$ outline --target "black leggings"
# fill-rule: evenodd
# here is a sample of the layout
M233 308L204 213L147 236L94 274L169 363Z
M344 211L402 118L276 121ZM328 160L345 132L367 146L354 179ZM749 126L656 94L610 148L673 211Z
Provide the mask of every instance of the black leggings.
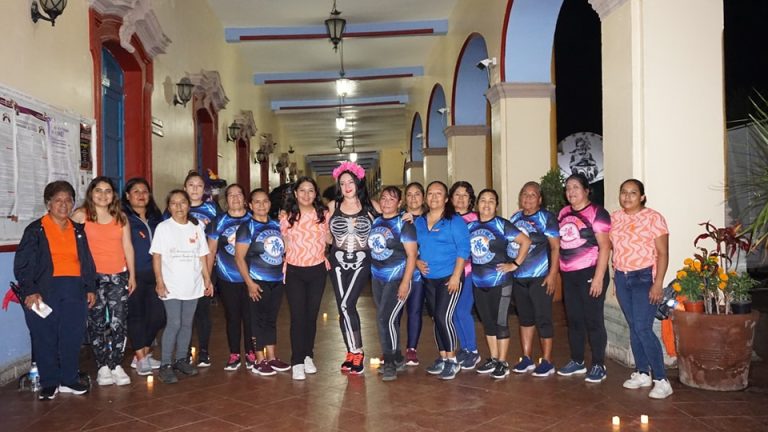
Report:
M300 267L287 264L285 276L285 290L291 316L291 325L290 330L292 354L291 359L291 365L303 364L305 357L314 357L313 351L315 340L317 324L317 319L325 286L327 271L324 263L309 267Z
M406 301L407 319L407 348L416 349L418 344L422 327L422 317L425 300L425 293L423 285L423 279L420 278L417 282L412 280L410 293Z
M197 307L195 311L194 320L194 325L197 333L199 344L199 350L202 352L208 352L209 341L212 329L212 323L210 317L210 309L212 297L209 297L204 295L198 299Z
M571 359L577 362L584 362L585 344L588 336L592 354L592 364L603 365L607 341L607 334L604 321L604 304L609 278L607 273L604 277L602 294L596 298L589 295L592 278L595 272L595 266L580 270L568 272L562 272L564 297L568 326L568 333L571 355Z
M511 282L509 285L496 286L489 288L477 288L474 293L475 303L478 313L483 324L486 336L494 336L498 339L508 339L510 335L508 320L508 312L511 300L512 290Z
M138 350L147 347L151 347L159 331L165 327L165 309L162 302L155 291L156 283L153 272L136 273L136 288L128 298L128 308L127 325L128 335L134 350Z
M252 343L251 314L249 305L252 301L249 296L245 283L232 283L219 278L218 285L218 292L224 307L226 322L226 329L229 348L231 354L240 354L240 347L241 335L243 336L242 340L245 354L253 350Z
M284 291L284 284L281 282L274 282L254 281L262 289L260 301L252 301L249 297L248 301L251 317L251 333L253 336L253 343L255 351L261 351L265 346L276 345L277 337L276 323Z
M457 334L453 320L453 317L464 282L464 276L462 272L459 290L453 293L449 293L446 285L451 276L437 279L423 278L422 280L426 294L427 303L429 310L433 311L435 338L439 351L454 352L458 344L457 338Z
M400 322L405 302L398 299L398 291L401 283L401 279L399 279L387 282L374 278L372 280L372 289L373 297L377 310L377 318L378 330L385 361L390 362L395 360L394 356L400 352Z
M360 330L361 326L360 318L357 309L357 302L363 289L370 279L370 259L367 255L361 261L353 263L340 263L332 253L331 260L332 264L331 279L334 290L339 316L340 329L348 352L360 352L363 348L363 344Z
M547 287L542 285L545 277L537 277L535 278L515 278L513 282L513 293L521 327L530 327L536 325L540 338L553 338L552 309L552 303L553 295L547 294Z

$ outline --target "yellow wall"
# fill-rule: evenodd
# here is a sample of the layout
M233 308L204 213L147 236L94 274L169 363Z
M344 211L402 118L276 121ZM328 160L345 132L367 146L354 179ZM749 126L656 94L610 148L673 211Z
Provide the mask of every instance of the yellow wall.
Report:
M380 151L380 161L382 185L386 186L391 185L399 186L403 185L403 168L405 159L399 148L388 148Z

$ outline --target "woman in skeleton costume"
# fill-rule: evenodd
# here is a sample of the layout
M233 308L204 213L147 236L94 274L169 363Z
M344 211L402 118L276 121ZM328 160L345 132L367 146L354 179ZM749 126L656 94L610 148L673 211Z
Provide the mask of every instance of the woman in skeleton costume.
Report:
M333 176L336 181L336 198L329 203L330 222L329 220L331 251L330 255L331 269L331 281L334 288L339 314L340 327L347 349L345 360L341 366L341 370L357 375L364 372L364 357L360 327L360 319L357 309L357 301L365 285L370 279L371 260L368 239L377 210L369 198L365 182L365 170L354 162L345 162L333 171Z

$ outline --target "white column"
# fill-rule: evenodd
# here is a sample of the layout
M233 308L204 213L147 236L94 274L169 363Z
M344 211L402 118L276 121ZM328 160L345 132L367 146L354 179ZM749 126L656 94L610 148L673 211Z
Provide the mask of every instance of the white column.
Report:
M423 148L423 166L424 186L426 187L428 183L437 180L448 184L447 156L447 148Z
M418 182L423 185L425 180L424 171L424 165L423 161L414 161L410 162L405 162L405 175L406 185L414 182Z
M445 128L448 152L447 157L448 179L451 184L457 181L468 181L472 186L477 194L482 189L493 186L488 183L486 164L486 150L487 140L491 129L485 125L456 125Z

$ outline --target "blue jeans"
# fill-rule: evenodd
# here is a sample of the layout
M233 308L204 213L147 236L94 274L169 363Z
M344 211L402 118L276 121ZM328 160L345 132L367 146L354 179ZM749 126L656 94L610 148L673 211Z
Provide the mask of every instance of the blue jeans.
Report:
M629 272L615 271L615 278L616 293L619 303L627 321L630 332L630 343L638 372L653 373L654 379L666 379L662 348L659 340L653 331L653 325L657 306L649 302L649 292L653 282L652 267L643 269Z

